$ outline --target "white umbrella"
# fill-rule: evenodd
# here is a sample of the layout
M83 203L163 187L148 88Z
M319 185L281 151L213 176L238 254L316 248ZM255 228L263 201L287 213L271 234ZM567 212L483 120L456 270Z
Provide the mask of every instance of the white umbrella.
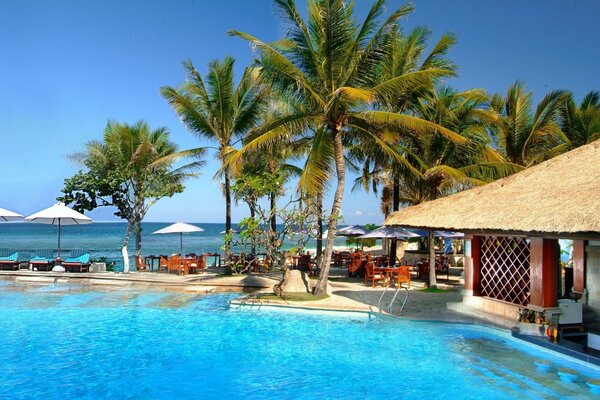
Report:
M23 216L14 212L1 208L0 209L0 221L11 221L18 220L23 218Z
M61 225L77 225L93 223L93 220L86 216L64 205L64 203L59 202L54 205L31 215L25 218L25 221L46 224L58 225L58 244L57 248L58 252L57 256L60 258L60 249Z
M337 235L340 236L356 237L359 236L366 234L370 232L369 230L359 225L353 225L343 228L342 228L337 231Z
M182 239L183 233L203 232L204 229L193 225L181 222L178 222L173 224L152 233L155 234L165 234L180 233L180 244L181 252L183 255L183 244Z
M402 239L409 238L413 238L420 237L420 235L409 231L399 227L389 226L383 226L371 232L358 237L360 239L367 239L372 238L376 239L391 238Z

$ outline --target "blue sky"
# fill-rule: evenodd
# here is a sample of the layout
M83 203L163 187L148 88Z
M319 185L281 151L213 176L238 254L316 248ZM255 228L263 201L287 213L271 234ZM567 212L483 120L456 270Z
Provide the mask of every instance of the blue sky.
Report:
M63 181L79 168L66 158L67 154L82 150L84 142L99 138L108 119L131 123L144 118L153 127L168 126L175 142L183 149L202 145L182 125L159 93L160 86L181 84L185 76L180 62L188 57L203 74L209 61L229 55L236 58L239 72L252 58L251 48L242 40L226 36L227 29L239 29L268 41L282 37L282 27L270 0L174 1L98 1L14 0L0 3L0 206L28 214L50 205L59 194ZM415 1L416 11L402 21L405 29L420 25L430 26L435 40L445 32L455 32L459 41L449 54L459 67L459 77L448 82L459 89L484 88L491 92L504 92L515 79L523 80L538 100L551 89L570 89L579 101L589 90L600 90L599 23L600 1L434 1ZM211 155L200 179L189 181L185 193L160 201L148 214L147 221L173 221L220 222L224 220L224 205L218 183L211 179L218 165ZM346 223L381 223L378 198L363 192L351 193L348 183L343 208ZM97 220L112 220L110 209L90 213ZM241 203L233 213L234 221L245 216L248 209ZM371 0L357 0L357 11L363 15ZM387 1L390 10L405 3L400 1ZM297 0L299 8L305 9L304 0Z

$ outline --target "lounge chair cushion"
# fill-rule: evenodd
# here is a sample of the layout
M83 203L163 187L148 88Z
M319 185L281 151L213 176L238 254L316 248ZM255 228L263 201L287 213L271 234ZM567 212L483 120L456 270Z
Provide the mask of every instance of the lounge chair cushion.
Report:
M63 261L65 263L73 263L88 264L90 261L90 255L89 253L85 253L78 257L74 257L68 258Z
M11 261L16 262L18 257L18 252L15 252L8 256L6 256L0 257L0 261Z
M53 259L45 257L39 256L35 256L31 258L30 262L49 262L53 261Z

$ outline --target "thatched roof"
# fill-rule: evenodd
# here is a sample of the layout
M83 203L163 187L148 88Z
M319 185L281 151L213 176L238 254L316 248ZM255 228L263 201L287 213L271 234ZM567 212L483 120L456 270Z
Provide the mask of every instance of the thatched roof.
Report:
M600 236L600 140L571 151L506 178L440 199L407 208L394 213L385 221L385 225L394 225L470 232L545 233L556 234Z

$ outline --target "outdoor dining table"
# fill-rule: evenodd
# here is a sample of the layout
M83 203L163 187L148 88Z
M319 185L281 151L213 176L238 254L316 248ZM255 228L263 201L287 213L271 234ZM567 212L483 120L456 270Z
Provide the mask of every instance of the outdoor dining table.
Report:
M161 256L150 255L145 257L144 258L144 262L147 267L148 272L149 271L154 271L154 265L156 261L157 267L157 271L160 264L160 258Z
M386 266L388 267L376 267L374 268L374 272L378 272L386 275L386 277L384 281L384 285L387 286L389 285L395 274L397 274L399 270L399 267L392 267Z
M212 266L215 267L221 267L221 254L219 253L204 253L200 256L207 258L205 257L214 257Z

